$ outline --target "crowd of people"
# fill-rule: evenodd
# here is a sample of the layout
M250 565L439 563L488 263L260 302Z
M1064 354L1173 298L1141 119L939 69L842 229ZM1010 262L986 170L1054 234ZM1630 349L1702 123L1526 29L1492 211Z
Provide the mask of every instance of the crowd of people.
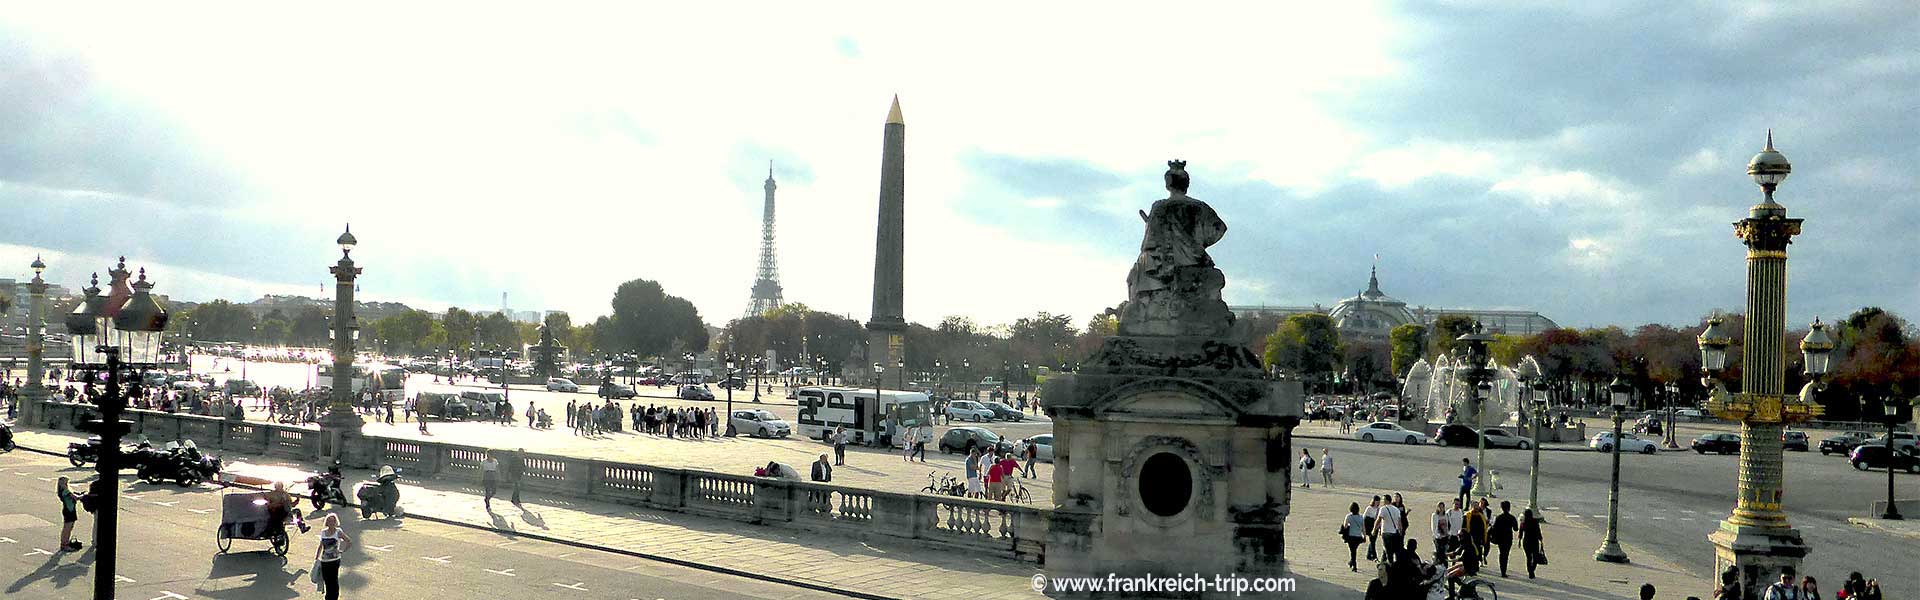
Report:
M1349 546L1349 568L1359 572L1359 546L1366 545L1366 560L1375 562L1377 576L1369 585L1366 598L1377 599L1425 597L1425 590L1442 576L1450 591L1466 578L1475 577L1496 554L1501 577L1508 577L1513 551L1517 545L1529 579L1536 578L1539 567L1547 563L1541 523L1531 509L1524 509L1516 518L1508 501L1500 501L1497 515L1486 498L1438 503L1428 519L1431 562L1419 552L1419 539L1408 537L1414 522L1401 493L1376 494L1365 507L1353 502L1339 529L1342 540Z
M624 411L611 399L600 404L569 402L566 408L566 422L576 435L591 436L609 432L622 432L624 423L632 423L636 432L669 438L700 439L719 436L722 430L720 416L714 408L686 407L633 403Z

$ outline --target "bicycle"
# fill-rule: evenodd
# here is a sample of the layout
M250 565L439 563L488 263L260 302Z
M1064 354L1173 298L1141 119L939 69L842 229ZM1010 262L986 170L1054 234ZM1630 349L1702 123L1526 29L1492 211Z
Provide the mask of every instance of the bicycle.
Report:
M922 488L920 492L940 495L961 496L965 494L965 484L949 473L937 478L935 472L930 471L928 477L929 481L928 485Z
M1006 501L1030 504L1034 501L1027 487L1019 481L1019 478L1012 478L1006 481L1009 481L1009 490Z

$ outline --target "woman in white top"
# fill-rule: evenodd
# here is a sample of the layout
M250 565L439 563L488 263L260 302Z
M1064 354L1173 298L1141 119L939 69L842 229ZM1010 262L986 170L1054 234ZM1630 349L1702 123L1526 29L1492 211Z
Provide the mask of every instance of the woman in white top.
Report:
M1328 449L1323 449L1319 461L1319 468L1321 472L1323 480L1323 485L1331 487L1334 473L1333 464Z
M1349 547L1350 553L1349 565L1352 572L1357 572L1357 548L1365 540L1367 532L1366 523L1366 517L1362 515L1359 505L1357 503L1350 503L1350 514L1346 516L1342 530L1342 537Z
M352 541L339 526L339 520L337 514L327 514L323 528L319 534L319 544L316 550L316 566L325 600L339 600L339 574L341 559L345 550L352 545Z
M1435 564L1445 564L1447 543L1451 536L1447 508L1444 501L1436 504L1436 509L1430 518L1430 530L1431 538L1434 542Z

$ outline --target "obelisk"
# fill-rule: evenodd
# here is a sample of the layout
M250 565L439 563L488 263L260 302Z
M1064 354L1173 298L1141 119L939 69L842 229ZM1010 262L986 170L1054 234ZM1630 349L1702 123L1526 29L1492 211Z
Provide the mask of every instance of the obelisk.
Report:
M872 315L867 327L869 334L869 359L891 369L904 359L903 338L906 328L903 311L904 221L904 147L905 127L898 98L896 94L884 126L875 262Z

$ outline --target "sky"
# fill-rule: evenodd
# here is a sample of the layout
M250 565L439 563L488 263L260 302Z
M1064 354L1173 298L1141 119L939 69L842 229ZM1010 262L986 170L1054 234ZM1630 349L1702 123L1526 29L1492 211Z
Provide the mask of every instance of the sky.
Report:
M363 299L487 309L568 310L577 320L605 313L614 287L631 278L655 279L719 326L745 312L758 254L763 183L770 160L778 186L778 260L786 300L864 320L869 316L882 124L896 94L907 122L906 316L926 324L957 313L995 324L1043 311L1085 317L1120 302L1143 228L1137 212L1166 195L1160 180L1168 159L1188 160L1193 196L1214 205L1230 229L1213 249L1231 304L1328 305L1362 290L1376 255L1385 291L1416 306L1531 309L1570 326L1685 322L1744 303L1744 251L1730 227L1761 195L1743 170L1770 130L1795 169L1776 197L1807 224L1792 249L1789 321L1798 324L1872 305L1907 314L1920 302L1915 155L1920 148L1920 19L1908 4L1743 2L1041 3L907 6L896 3L540 3L348 3L323 11L251 3L97 7L52 3L0 12L0 266L0 276L24 277L34 255L45 255L49 280L75 288L123 254L176 300L325 293L341 227L352 223Z

